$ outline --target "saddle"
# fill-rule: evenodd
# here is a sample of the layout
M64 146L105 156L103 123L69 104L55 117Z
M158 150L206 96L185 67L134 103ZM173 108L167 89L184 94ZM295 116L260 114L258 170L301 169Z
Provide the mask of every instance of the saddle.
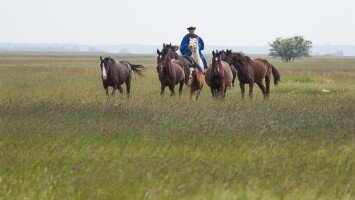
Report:
M188 62L191 67L196 68L200 71L204 73L204 69L203 66L199 66L191 57L183 56L183 58L185 58L187 62Z
M192 58L187 56L183 56L188 62L191 66L196 67L197 64L196 63Z

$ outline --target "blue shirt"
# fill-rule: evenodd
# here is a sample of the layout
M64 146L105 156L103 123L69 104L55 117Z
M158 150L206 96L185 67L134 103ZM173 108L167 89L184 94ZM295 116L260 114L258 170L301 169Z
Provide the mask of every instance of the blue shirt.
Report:
M202 55L201 51L204 50L204 43L202 39L196 35L192 35L192 36L190 34L186 34L188 35L185 35L181 43L180 47L180 51L183 56L190 56L190 54L191 54L189 49L188 48L189 43L190 39L190 37L197 37L198 38L198 42L200 47L200 55Z

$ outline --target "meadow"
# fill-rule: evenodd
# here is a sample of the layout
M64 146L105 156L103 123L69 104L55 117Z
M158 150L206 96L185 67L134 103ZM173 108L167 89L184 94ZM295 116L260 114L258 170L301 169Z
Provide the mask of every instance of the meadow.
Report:
M157 57L148 55L133 56L129 55L112 55L110 56L146 66L146 78L133 77L131 98L119 95L107 97L101 84L98 54L13 53L0 53L0 199L350 199L355 199L355 58L312 57L287 64L275 59L269 59L280 72L282 81L278 87L272 86L269 100L263 101L261 91L255 86L253 100L241 99L239 86L228 90L224 101L212 99L208 86L205 86L198 101L191 102L186 86L182 96L170 97L168 91L164 97L159 97L160 85L155 69Z

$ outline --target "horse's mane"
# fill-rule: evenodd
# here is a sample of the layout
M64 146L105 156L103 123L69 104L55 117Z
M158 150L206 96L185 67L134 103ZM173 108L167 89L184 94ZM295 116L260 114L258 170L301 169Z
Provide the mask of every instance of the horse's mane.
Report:
M222 51L225 53L231 54L233 59L233 62L237 62L235 66L233 67L239 68L239 70L243 73L245 74L246 73L245 69L246 65L250 64L252 61L252 59L248 56L246 56L243 52L239 51L240 52L234 52L231 50L226 49L228 50L226 51ZM239 63L239 67L238 66Z
M105 57L104 60L114 63L116 63L116 61L112 58L109 56L107 57Z
M163 44L163 48L162 51L163 55L167 55L167 53L169 53L168 56L170 58L178 59L179 56L178 55L176 52L179 48L180 47L175 45L169 44Z
M246 55L242 52L233 52L233 56L237 56L242 62L250 62L253 60L248 56Z
M166 52L169 48L170 49L175 52L179 49L179 46L170 44L166 44L166 46L164 43L163 47L162 52Z

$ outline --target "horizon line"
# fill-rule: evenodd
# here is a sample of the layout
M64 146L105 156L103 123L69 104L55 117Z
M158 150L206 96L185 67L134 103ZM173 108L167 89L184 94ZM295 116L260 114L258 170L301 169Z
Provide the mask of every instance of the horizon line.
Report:
M163 42L160 44L147 44L127 43L123 43L103 44L95 44L77 43L65 42L61 43L53 42L16 42L0 41L0 44L8 43L13 44L21 44L40 45L74 45L93 46L107 46L126 45L145 46L153 46L162 45L163 43L167 44L171 42ZM265 45L238 45L230 44L226 45L222 44L208 44L204 46L230 46L249 47L266 47L270 46L269 44ZM312 46L355 46L355 44L312 44Z

